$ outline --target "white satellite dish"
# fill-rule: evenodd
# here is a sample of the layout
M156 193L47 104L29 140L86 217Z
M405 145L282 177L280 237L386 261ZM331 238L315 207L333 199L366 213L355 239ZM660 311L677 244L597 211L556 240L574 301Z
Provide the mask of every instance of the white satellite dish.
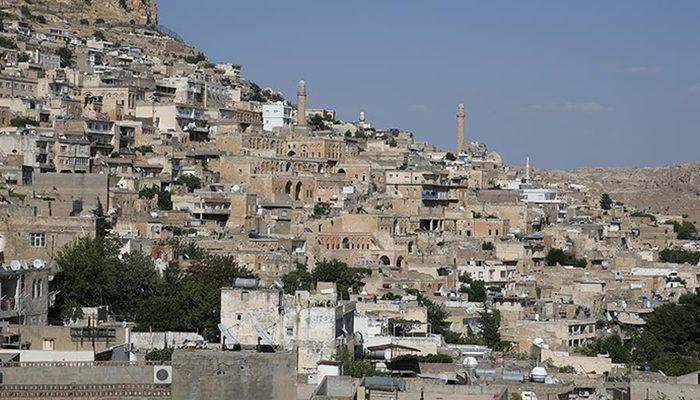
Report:
M226 340L227 344L231 345L232 346L240 343L235 334L232 332L231 327L227 327L226 325L222 324L218 324L218 329L219 329Z
M13 271L19 271L21 268L21 263L18 261L20 260L11 260L10 263L10 269Z
M267 331L264 330L260 325L256 324L254 326L258 334L258 335L261 339L261 343L264 345L275 346L274 341L274 340Z
M33 267L36 269L42 269L45 267L45 263L44 261L39 259L35 259L32 263Z

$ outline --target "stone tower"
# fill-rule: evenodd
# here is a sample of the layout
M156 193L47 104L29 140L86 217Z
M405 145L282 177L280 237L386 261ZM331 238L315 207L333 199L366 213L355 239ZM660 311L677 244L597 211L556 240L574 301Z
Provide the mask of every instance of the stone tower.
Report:
M463 104L459 104L457 114L456 137L456 153L458 154L466 150L465 147L465 108Z
M364 111L361 111L359 115L359 126L361 129L365 129L366 126L365 121L365 115Z
M307 124L306 119L305 110L306 112L306 89L304 80L301 80L298 85L297 100L297 125L301 126L305 126Z

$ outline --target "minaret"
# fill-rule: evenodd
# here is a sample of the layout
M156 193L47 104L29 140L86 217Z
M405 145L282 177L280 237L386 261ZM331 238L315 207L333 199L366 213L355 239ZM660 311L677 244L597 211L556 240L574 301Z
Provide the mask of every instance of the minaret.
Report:
M365 115L364 111L361 111L359 115L359 127L362 129L366 128L365 127Z
M459 104L457 114L456 137L456 142L457 146L456 150L457 154L461 153L461 152L465 151L465 109L463 104Z
M301 126L305 126L307 124L306 119L305 113L306 107L306 89L304 80L300 80L298 85L297 100L297 125Z
M526 165L525 178L526 182L529 182L530 180L530 161L529 157L530 156L526 157Z

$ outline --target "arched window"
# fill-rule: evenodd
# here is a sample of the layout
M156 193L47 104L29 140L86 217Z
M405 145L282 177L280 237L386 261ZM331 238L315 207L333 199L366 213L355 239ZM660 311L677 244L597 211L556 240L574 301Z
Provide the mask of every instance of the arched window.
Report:
M300 200L301 195L302 191L302 183L300 182L298 182L295 189L294 199L296 200Z

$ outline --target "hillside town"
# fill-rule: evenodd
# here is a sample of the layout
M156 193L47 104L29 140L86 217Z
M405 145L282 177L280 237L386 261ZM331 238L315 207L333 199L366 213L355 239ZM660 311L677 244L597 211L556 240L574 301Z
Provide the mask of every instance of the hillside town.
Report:
M524 153L522 165L506 165L497 151L469 137L469 106L454 104L454 146L443 150L398 127L382 127L372 122L372 110L349 110L357 120L341 120L333 105L315 102L314 76L299 77L296 94L287 95L247 80L241 54L229 62L215 63L172 31L158 25L156 6L147 0L114 2L104 12L101 1L5 1L0 4L0 334L0 398L159 399L316 399L623 400L700 398L700 237L693 216L631 206L598 188L536 169Z

